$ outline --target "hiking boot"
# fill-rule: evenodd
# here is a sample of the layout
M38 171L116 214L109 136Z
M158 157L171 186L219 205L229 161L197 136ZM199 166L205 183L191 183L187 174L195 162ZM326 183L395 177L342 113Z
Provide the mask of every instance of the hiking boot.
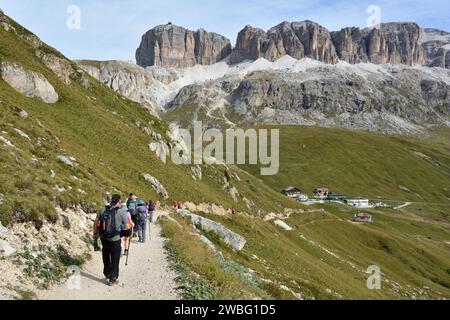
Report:
M117 285L118 283L117 279L109 279L108 286L112 286L110 287Z

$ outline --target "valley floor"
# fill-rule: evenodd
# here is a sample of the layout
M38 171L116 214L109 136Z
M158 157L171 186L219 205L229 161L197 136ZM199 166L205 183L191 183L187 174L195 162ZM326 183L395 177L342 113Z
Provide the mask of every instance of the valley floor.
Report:
M122 258L120 264L120 275L119 284L113 287L108 287L105 282L102 272L103 267L101 253L99 252L93 254L93 258L82 268L81 273L80 289L71 289L66 283L60 286L54 287L49 290L38 293L38 299L43 300L169 300L180 299L180 295L177 290L176 275L170 268L164 248L164 243L165 239L161 237L161 230L159 226L151 224L151 240L143 244L133 241L130 248L130 253L128 266L125 266L125 257Z

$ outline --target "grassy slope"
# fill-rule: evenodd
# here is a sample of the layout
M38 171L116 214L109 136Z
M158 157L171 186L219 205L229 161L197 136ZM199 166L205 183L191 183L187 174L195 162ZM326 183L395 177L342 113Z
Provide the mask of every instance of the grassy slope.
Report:
M204 213L199 214L220 222L245 237L248 242L243 251L239 253L233 252L213 235L204 233L225 256L227 261L241 266L232 272L222 263L221 268L234 276L232 282L222 283L223 275L216 270L219 259L211 261L212 253L207 250L192 246L199 241L186 230L181 231L170 221L163 222L164 228L178 249L181 257L186 264L218 288L219 293L215 298L236 298L236 292L242 293L244 298L252 299L256 297L282 299L295 299L294 295L280 288L285 286L307 299L433 299L450 297L450 255L447 242L450 237L449 225L430 222L421 222L407 218L388 209L371 211L375 218L375 223L371 225L358 225L351 222L352 210L342 206L326 206L324 212L308 213L291 216L286 222L294 231L285 231L278 228L273 223L239 216L232 219L214 216ZM369 290L366 285L368 275L364 272L372 265L378 265L383 273L382 290ZM257 272L252 282L245 280L248 274L247 267ZM267 284L261 279L268 279L274 283ZM202 251L202 259L198 260L198 251ZM183 218L178 218L184 226Z
M81 204L89 209L101 203L105 191L126 193L132 191L146 199L158 197L150 186L139 177L144 172L154 175L167 189L172 199L219 203L226 207L237 206L240 210L247 209L242 201L236 205L218 180L225 175L225 168L204 168L204 180L195 183L189 166L164 165L149 151L147 146L151 139L134 125L137 120L165 136L167 125L153 117L137 104L124 99L91 78L89 90L82 86L79 73L72 78L72 84L68 86L61 82L54 73L47 69L35 55L35 49L19 38L11 31L7 32L0 27L0 60L17 62L26 69L41 73L52 83L60 97L59 102L52 105L43 103L39 100L22 96L0 79L0 126L3 136L17 146L18 151L1 144L0 149L2 166L0 172L1 185L0 190L6 200L0 208L0 219L5 223L11 222L12 216L35 219L41 219L45 216L54 219L53 204L59 204L63 206ZM275 210L296 204L285 199L258 180L235 168L228 168L243 177L244 182L231 181L243 195L256 203L264 210ZM80 166L74 169L57 162L57 155L68 155L76 158ZM32 142L22 138L13 129L20 129L31 137ZM22 108L31 115L26 119L19 118L18 113ZM60 56L54 49L44 46L41 50ZM66 192L60 193L54 189L56 185L67 188ZM40 159L36 165L31 160L33 154ZM29 32L16 26L20 33L25 34ZM84 196L76 189L81 189L88 193ZM51 178L51 170L55 171L57 177ZM76 181L72 175L81 179Z
M280 171L278 175L263 177L264 182L278 191L289 185L295 185L311 195L313 189L317 187L329 187L333 192L344 193L356 197L366 197L373 198L382 197L390 200L447 203L450 196L450 145L443 141L424 141L401 137L385 136L370 133L336 129L328 129L312 127L281 127ZM420 152L433 160L427 160L413 152ZM255 168L245 167L249 172L256 173ZM401 187L406 187L410 192Z

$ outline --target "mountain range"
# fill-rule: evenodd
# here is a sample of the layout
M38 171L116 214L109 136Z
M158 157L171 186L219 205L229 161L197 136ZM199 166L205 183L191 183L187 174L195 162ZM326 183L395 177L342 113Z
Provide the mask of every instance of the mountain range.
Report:
M273 62L286 55L299 59L306 57L326 63L334 64L341 60L352 64L367 62L378 64L396 64L436 66L450 69L450 33L433 29L422 29L415 23L382 23L377 27L361 29L354 27L349 27L336 31L331 32L317 23L308 20L299 22L283 22L267 31L247 25L238 35L235 48L232 48L230 40L216 33L211 33L201 29L194 32L172 24L158 26L145 33L136 54L137 64L143 67L153 66L172 67L180 68L191 67L196 64L209 65L220 61L231 54L230 63L236 64L245 60L255 60L262 58Z
M188 126L195 120L202 120L212 126L267 124L313 125L366 130L388 134L424 134L429 126L449 126L450 98L450 72L448 68L450 33L433 29L421 29L416 23L387 23L371 29L347 28L333 32L311 21L289 23L285 21L267 31L247 26L240 32L234 49L226 37L203 30L193 31L170 24L155 27L144 34L136 55L137 65L119 61L79 61L81 68L114 90L143 105L164 119Z

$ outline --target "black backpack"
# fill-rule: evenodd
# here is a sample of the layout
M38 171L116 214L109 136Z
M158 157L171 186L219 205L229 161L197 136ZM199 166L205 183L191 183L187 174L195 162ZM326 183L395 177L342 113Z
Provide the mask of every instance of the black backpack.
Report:
M104 239L110 239L118 235L120 235L120 232L117 227L116 222L116 216L118 209L119 208L107 206L104 212L100 215L99 220L99 233L101 238Z

